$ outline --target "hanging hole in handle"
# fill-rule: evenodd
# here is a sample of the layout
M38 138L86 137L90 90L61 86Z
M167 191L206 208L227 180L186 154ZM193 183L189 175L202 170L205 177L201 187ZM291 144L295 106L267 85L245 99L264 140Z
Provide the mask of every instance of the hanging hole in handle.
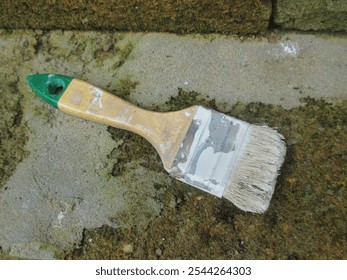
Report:
M64 89L64 85L63 81L58 80L54 80L50 82L48 86L48 90L49 94L53 95L57 95L61 93Z
M55 88L54 94L60 94L62 92L63 88L62 86L59 86Z

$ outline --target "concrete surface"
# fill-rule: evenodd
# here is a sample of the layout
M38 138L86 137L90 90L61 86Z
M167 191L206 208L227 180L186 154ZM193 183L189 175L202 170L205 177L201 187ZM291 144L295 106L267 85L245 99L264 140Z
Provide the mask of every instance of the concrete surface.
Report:
M172 35L165 36L153 33L142 37L128 60L118 72L117 78L129 77L139 83L132 94L133 98L147 106L156 102L164 102L171 96L176 94L178 87L188 91L195 91L215 99L219 103L224 103L231 105L237 102L248 103L254 101L280 105L286 108L300 105L300 99L307 96L317 98L324 97L330 100L335 100L345 97L346 53L347 49L345 37L329 37L309 35L289 34L275 41L270 41L266 39L248 39L241 41L232 37L219 36L206 38L198 36L188 37L183 37Z
M48 72L75 76L113 92L118 92L126 98L147 108L155 108L165 103L181 89L198 92L203 96L215 99L220 108L229 108L238 102L245 103L260 101L266 104L276 104L288 109L300 105L303 97L324 98L337 104L347 100L346 86L347 68L347 38L343 36L302 35L293 33L273 36L269 38L240 39L229 36L182 36L152 33L112 33L57 31L48 32L19 30L11 32L0 31L0 60L4 62L0 66L2 97L7 93L9 83L15 83L19 91L10 93L21 95L22 124L27 131L28 140L24 149L30 153L17 166L10 178L0 189L0 245L4 253L25 258L52 258L69 249L83 238L83 231L105 225L112 227L144 227L162 212L163 205L155 196L166 191L172 181L156 162L156 168L146 168L146 159L133 157L124 163L125 169L121 176L110 176L117 161L117 154L122 148L127 154L127 139L121 132L111 135L106 127L70 117L43 104L28 88L25 78L28 74ZM158 162L154 149L150 160ZM127 84L132 85L130 89L124 90ZM135 143L130 149L140 145ZM14 113L5 111L0 114Z

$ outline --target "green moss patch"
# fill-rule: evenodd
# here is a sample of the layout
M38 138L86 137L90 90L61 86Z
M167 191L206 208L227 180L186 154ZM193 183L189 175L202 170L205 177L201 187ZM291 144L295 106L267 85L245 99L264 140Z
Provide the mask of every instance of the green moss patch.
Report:
M26 129L27 129L25 125L22 121L22 107L21 105L23 97L19 92L17 86L17 80L12 83L5 82L6 77L0 76L0 84L4 85L0 89L0 116L1 114L0 123L0 132L1 130L0 139L0 189L13 173L17 165L28 153L24 147L27 140Z

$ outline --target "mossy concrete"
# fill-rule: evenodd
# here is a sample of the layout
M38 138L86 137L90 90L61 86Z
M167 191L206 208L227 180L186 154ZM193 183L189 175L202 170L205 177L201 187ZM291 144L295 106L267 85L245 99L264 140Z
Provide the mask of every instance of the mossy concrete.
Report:
M23 30L8 32L2 30L0 34L0 58L7 63L0 64L1 82L0 113L7 121L1 123L1 136L7 148L2 147L0 167L5 173L0 186L0 245L2 253L25 258L297 258L345 258L346 180L344 174L346 126L346 56L346 38L342 36L321 36L290 34L273 34L267 38L240 39L232 36L178 36L170 34L161 34ZM156 151L143 138L130 133L77 119L46 105L29 89L25 79L28 74L49 72L74 76L88 81L145 108L161 111L170 111L196 104L204 105L253 123L265 123L277 128L287 138L288 152L269 212L263 215L243 213L225 200L212 197L169 177L165 172Z
M0 112L1 116L0 121L0 189L13 172L16 166L27 154L24 145L27 140L25 122L22 120L23 116L22 108L23 104L23 95L19 94L18 83L19 79L17 74L20 68L20 64L15 56L22 57L24 62L31 59L34 54L34 50L29 46L35 43L35 38L29 36L25 33L22 33L21 36L11 36L11 32L0 32L0 59L1 63L0 72L0 95L1 99L0 106ZM7 48L7 45L19 45L24 47L14 49Z
M96 30L145 31L185 33L231 33L246 34L263 32L267 30L271 12L271 1L267 0L185 0L181 1L163 0L140 1L136 0L120 1L111 1L99 0L90 2L86 0L78 1L45 1L41 0L31 1L5 1L0 2L0 27L5 28L65 29Z
M343 0L289 0L276 0L274 6L274 12L273 17L274 23L280 27L287 29L308 30L318 31L316 30L324 31L347 31L347 1Z

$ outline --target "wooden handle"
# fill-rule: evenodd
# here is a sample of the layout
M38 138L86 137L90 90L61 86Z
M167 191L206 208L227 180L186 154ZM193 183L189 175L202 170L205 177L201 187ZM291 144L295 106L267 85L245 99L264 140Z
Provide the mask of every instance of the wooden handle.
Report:
M58 102L58 108L64 112L84 119L137 133L146 139L155 147L161 158L166 169L170 168L181 144L186 134L194 116L198 106L194 106L180 111L165 113L154 112L142 109L115 96L103 90L77 79L73 79Z

